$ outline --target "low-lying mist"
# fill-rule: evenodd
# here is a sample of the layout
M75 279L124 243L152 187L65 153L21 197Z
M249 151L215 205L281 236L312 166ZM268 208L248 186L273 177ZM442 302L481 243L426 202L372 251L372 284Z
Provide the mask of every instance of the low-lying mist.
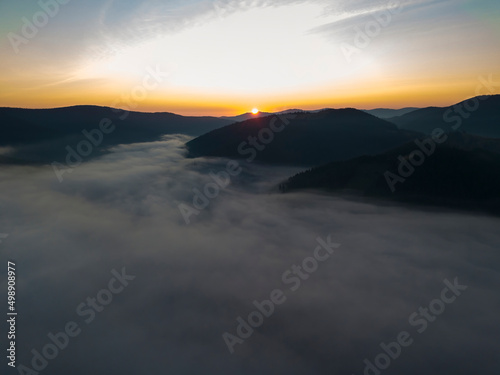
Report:
M227 159L185 159L185 136L171 136L162 141L115 147L109 154L87 162L65 175L61 184L50 167L9 166L0 168L0 232L10 235L0 243L0 251L17 264L17 347L18 363L32 369L33 348L41 354L45 345L52 342L47 334L64 331L67 322L76 322L82 331L39 372L54 375L113 374L364 374L499 374L500 328L498 324L500 269L498 218L447 211L429 211L357 201L327 195L308 193L278 194L275 185L300 170L292 167L276 167L239 163L243 170L202 209L187 224L178 205L193 205L194 188L201 192L214 179L210 175L226 170ZM105 306L95 310L95 318L87 324L76 308L108 287L114 270L120 273L123 268L135 278ZM269 300L273 291L282 290L281 302L245 340L238 336L238 325L257 309L253 301ZM384 351L380 345L395 342L404 330L412 340L385 368L365 367ZM450 303L431 304L455 278L466 288ZM340 244L325 261L311 262L320 241L329 241ZM289 278L294 265L302 267L305 261L311 271L300 276L300 286ZM421 307L428 309L432 312L445 305L445 311L409 319ZM225 332L237 338L233 354L222 336ZM446 297L449 301L454 294L450 289Z

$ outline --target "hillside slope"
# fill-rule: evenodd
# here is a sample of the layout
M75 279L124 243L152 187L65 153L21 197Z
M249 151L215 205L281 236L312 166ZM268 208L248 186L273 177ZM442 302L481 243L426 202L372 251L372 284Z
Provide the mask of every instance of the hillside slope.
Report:
M419 134L415 132L398 129L395 125L358 110L352 109L341 109L337 110L325 110L315 113L298 113L289 115L288 125L275 116L254 119L230 125L216 130L195 139L187 143L187 147L192 157L206 156L237 158L244 158L250 161L255 160L268 163L303 165L317 165L336 160L346 160L357 156L375 154L395 147L416 138ZM279 127L284 129L278 132L270 131L272 127Z
M377 156L365 156L341 162L335 162L297 174L280 185L280 191L287 192L306 190L323 190L337 193L346 192L363 196L384 198L403 202L432 204L464 208L480 209L500 214L500 141L468 136L461 134L452 134L448 142L437 147L434 153L426 158L422 165L409 167L405 162L405 170L414 172L409 175L401 176L398 170L402 163L400 157L408 161L412 152L418 149L413 142ZM397 176L398 180L388 179L387 172L393 173L392 177ZM395 188L392 192L391 185Z
M81 132L99 129L101 121L110 122L114 131L104 135L99 147L107 147L122 144L155 141L167 134L183 134L191 136L197 136L232 123L228 120L210 117L186 117L170 113L152 113L130 112L125 116L125 111L105 107L89 106L75 106L70 107L51 109L34 109L0 108L0 146L11 146L15 150L11 157L39 162L44 161L61 160L66 154L65 146L70 145L75 145L79 142L86 139ZM93 153L94 157L99 153Z
M443 129L448 132L457 131L462 131L470 134L495 138L500 138L500 95L495 95L488 97L475 97L448 107L432 107L416 110L402 116L392 117L387 120L395 124L400 128L430 134L434 129L439 128Z

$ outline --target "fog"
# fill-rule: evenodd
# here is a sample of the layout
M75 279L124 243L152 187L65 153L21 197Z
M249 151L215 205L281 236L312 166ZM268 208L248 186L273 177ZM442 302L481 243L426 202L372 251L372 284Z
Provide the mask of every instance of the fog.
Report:
M193 189L201 190L212 180L209 174L224 171L227 159L185 159L185 136L173 136L158 142L115 147L109 154L80 165L59 182L51 167L1 167L0 172L0 232L10 234L0 245L1 257L17 263L17 363L32 368L32 348L40 351L50 341L47 334L63 331L69 321L77 322L82 332L39 373L52 374L309 374L363 374L366 359L373 361L382 351L380 344L394 342L402 331L410 332L413 341L381 374L499 374L500 328L498 324L500 268L498 218L448 211L419 209L354 200L317 193L277 194L275 185L299 169L240 163L244 172L231 178L231 184L186 224L178 204L192 205ZM232 355L222 336L226 332L237 336L238 316L245 320L255 308L252 301L269 299L272 290L281 289L287 299L241 344L235 344ZM326 240L341 244L295 292L282 281L282 274L314 253L319 238ZM108 286L113 271L123 269L135 278L87 325L76 307ZM441 296L445 280L455 280L468 287L420 334L408 321L412 314ZM6 281L2 281L1 298L5 301ZM0 342L5 354L6 338Z

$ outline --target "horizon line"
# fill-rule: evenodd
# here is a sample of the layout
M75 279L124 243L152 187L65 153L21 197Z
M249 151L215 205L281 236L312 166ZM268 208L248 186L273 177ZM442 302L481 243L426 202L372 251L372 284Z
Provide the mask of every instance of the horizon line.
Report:
M175 112L163 111L131 110L126 108L95 104L75 104L71 105L51 107L28 107L0 106L0 108L31 110L52 110L79 107L90 107L103 108L116 109L133 113L156 114L166 113L186 117L213 117L211 118L237 117L243 115L252 114L250 109L246 112L229 115L220 115L216 116L212 115L195 115L183 114ZM356 109L362 111L385 110L394 110L394 111L412 108L418 109L433 108L444 108L476 98L487 96L500 96L500 94L494 94L490 95L480 95L469 97L457 102L453 102L445 106L425 106L423 107L407 106L399 108L384 107L366 108L358 108L353 106L335 107L325 107L313 109L291 108L274 111L267 111L263 110L254 115L262 113L269 113L270 115L283 112L294 110L306 112L311 112L332 109Z

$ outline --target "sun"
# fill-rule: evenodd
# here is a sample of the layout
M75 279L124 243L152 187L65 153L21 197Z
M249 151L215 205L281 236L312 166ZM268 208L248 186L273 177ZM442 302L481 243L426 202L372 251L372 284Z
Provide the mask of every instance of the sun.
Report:
M256 115L257 114L260 112L259 109L255 108L253 109L252 110L252 114Z

